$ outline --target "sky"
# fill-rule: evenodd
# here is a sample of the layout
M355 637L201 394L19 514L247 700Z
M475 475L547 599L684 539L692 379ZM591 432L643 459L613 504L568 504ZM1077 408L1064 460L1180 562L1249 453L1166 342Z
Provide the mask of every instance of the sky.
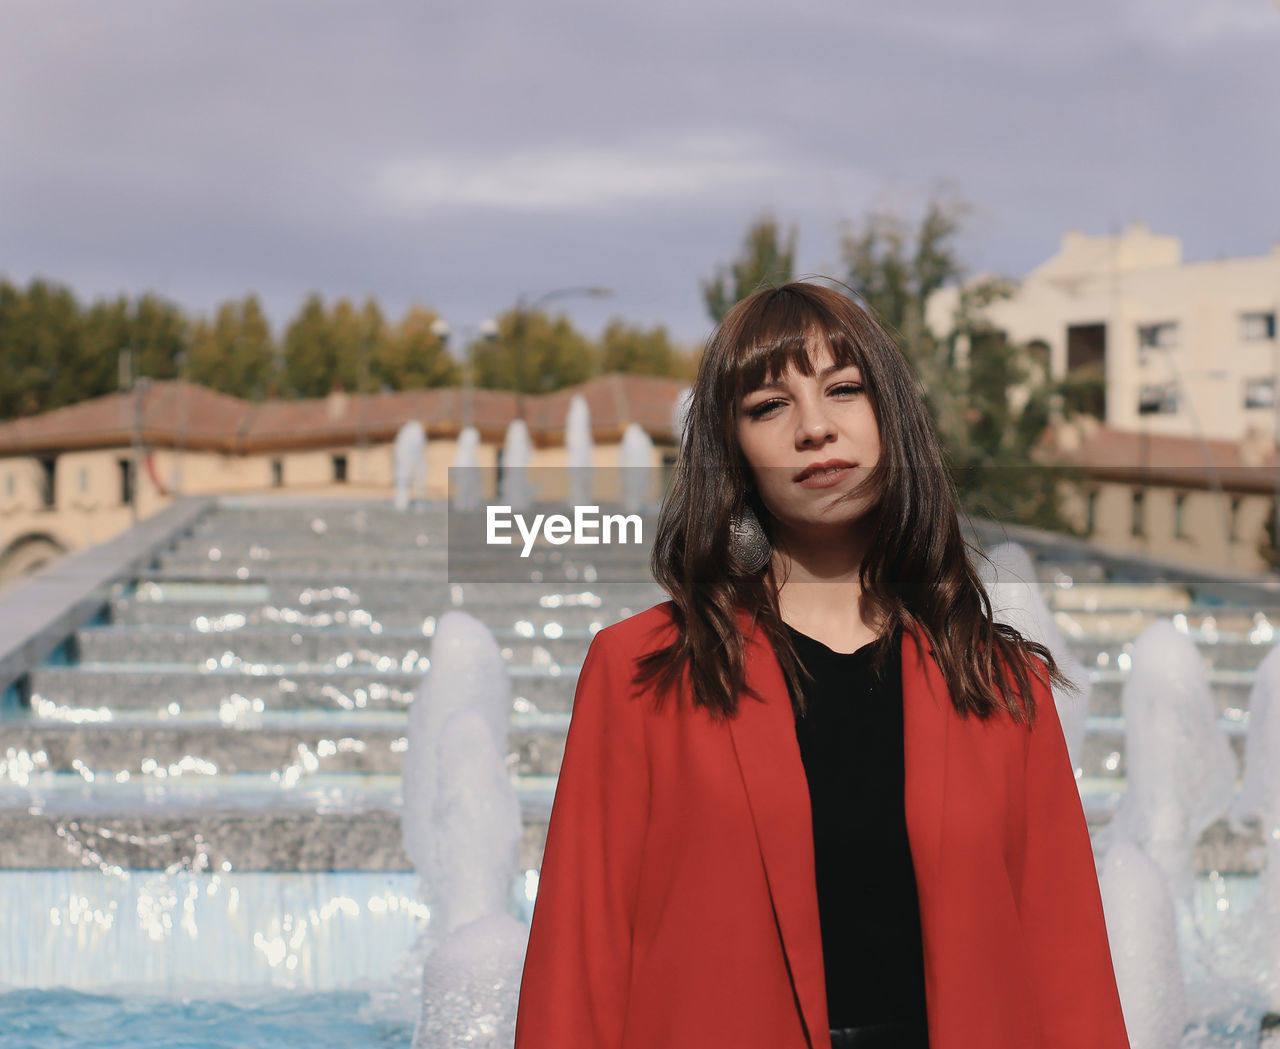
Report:
M609 298L562 297L553 304L593 335L614 315L697 343L710 331L699 285L733 257L751 220L767 210L798 231L798 270L838 276L841 233L876 209L918 216L932 193L947 192L970 205L957 245L967 268L1018 277L1051 256L1068 227L1104 235L1134 221L1182 238L1186 259L1267 253L1280 237L1280 0L985 0L890 3L859 0L653 0L631 5L543 0L217 0L0 0L0 276L23 283L39 275L70 285L82 298L157 291L197 313L253 291L282 325L308 295L376 297L393 317L415 302L434 308L463 336L487 318L561 288L608 286Z

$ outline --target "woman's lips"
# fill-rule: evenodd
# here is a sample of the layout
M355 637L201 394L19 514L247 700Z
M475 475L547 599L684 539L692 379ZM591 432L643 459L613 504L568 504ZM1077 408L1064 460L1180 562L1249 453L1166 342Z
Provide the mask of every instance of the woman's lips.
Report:
M845 466L833 469L829 472L817 473L804 478L796 483L804 487L817 489L830 487L839 483L854 468Z

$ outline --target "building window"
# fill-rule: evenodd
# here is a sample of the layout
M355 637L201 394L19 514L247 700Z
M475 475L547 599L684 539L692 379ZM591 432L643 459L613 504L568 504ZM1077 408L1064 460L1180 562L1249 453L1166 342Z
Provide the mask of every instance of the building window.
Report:
M1139 388L1138 411L1139 415L1156 414L1175 414L1178 410L1178 383L1170 382L1155 384L1144 384Z
M1138 325L1138 343L1140 351L1153 350L1168 350L1176 347L1178 343L1178 326L1176 322L1159 322L1161 323Z
M337 483L346 483L348 476L348 460L346 455L335 455L332 457L333 469L333 480Z
M1275 382L1273 377L1245 378L1243 400L1245 408L1264 408L1269 409L1275 407Z
M78 489L81 494L87 493L89 488L89 472L87 467L82 466L79 470L78 477Z
M126 458L117 460L119 474L120 494L120 500L123 505L132 505L134 497L133 473L131 461Z
M283 487L283 460L274 458L271 462L271 486L276 488ZM335 475L336 473L336 464L335 466Z
M1097 509L1100 496L1100 492L1097 489L1093 489L1088 492L1086 506L1086 513L1085 532L1087 536L1091 536L1095 533L1097 525Z
M47 509L52 508L56 505L56 472L57 460L56 456L51 456L40 459L41 473L41 489L40 494L42 507Z
M1259 311L1242 313L1240 317L1240 331L1242 340L1247 341L1274 340L1276 333L1276 312Z
M1187 538L1185 527L1185 512L1187 497L1187 493L1178 493L1174 496L1173 511L1173 534L1175 538L1183 539Z
M1238 541L1239 537L1239 521L1242 504L1242 497L1238 496L1232 496L1229 503L1228 524L1228 541L1233 543Z
M16 482L14 473L11 471L7 474L6 481L6 493L9 498L14 496L16 488Z
M1135 537L1141 537L1145 535L1145 494L1143 490L1137 489L1132 491L1131 500L1131 535Z

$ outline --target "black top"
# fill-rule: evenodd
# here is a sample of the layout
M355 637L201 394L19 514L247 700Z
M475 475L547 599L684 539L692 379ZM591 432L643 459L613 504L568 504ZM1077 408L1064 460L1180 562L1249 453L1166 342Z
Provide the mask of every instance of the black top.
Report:
M898 1022L925 1023L925 997L919 905L905 822L903 733L900 632L849 653L840 653L786 625L800 662L815 675L812 683L801 678L807 713L796 719L796 732L809 786L813 822L816 875L830 1027L837 1028ZM882 680L877 678L872 662L876 645L891 645Z

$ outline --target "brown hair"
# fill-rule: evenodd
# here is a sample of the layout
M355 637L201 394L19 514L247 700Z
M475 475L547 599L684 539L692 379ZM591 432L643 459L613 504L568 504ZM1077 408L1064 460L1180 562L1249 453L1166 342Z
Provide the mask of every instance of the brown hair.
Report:
M874 536L859 571L862 591L884 617L884 638L910 629L931 646L957 711L985 718L1003 709L1016 721L1032 722L1035 712L1028 673L1048 683L1070 686L1046 647L993 619L989 597L972 565L959 522L957 498L917 382L896 343L867 311L837 291L815 284L796 282L755 292L729 311L708 343L700 362L671 485L661 508L650 566L656 579L672 597L677 638L638 660L636 684L657 683L658 703L688 673L693 702L717 717L734 717L745 682L746 640L735 619L739 608L751 609L777 654L797 711L803 710L796 655L781 618L773 572L747 573L729 552L730 519L749 501L767 532L771 519L753 487L751 472L736 442L736 416L741 397L793 367L805 377L814 374L808 347L826 342L838 366L857 365L880 431L881 455L867 482L880 495L869 522ZM877 645L876 665L882 665L888 646Z

